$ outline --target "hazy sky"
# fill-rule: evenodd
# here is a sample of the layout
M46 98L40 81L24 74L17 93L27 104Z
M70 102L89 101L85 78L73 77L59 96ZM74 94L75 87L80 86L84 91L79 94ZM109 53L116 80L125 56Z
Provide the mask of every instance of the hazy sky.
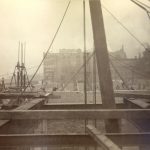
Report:
M17 61L18 41L26 41L26 52L27 58L26 57L27 67L35 66L39 64L42 58L43 54L47 49L58 26L68 2L68 0L0 0L0 66L0 75L3 74L12 72ZM113 13L138 39L145 43L150 41L150 21L147 16L145 12L134 4L129 0L102 0L103 5ZM71 4L66 17L63 23L60 31L54 43L53 48L53 53L55 49L64 48L83 48L83 17L82 0L72 0ZM129 57L133 57L144 50L122 27L121 27L103 8L103 13L104 17L107 41L112 50L114 51L119 50L123 43L126 52ZM88 0L87 0L86 5L87 34L87 46L90 50L93 44L91 28L90 14L89 11ZM142 0L142 2L147 2L150 6L150 2L148 0Z

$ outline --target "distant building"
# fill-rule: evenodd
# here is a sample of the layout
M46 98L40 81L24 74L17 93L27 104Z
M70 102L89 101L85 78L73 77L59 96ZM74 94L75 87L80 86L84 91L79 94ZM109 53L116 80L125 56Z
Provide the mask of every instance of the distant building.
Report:
M74 50L66 49L62 49L58 52L60 53L49 53L44 61L44 80L51 86L57 86L59 83L59 86L64 84L69 78L70 77L75 73L82 63L83 62L83 58L82 53L80 49Z
M44 80L49 87L53 87L56 86L61 87L74 75L81 66L83 63L83 52L79 49L62 49L57 53L49 53L44 61ZM134 79L135 75L133 70L132 69L136 64L137 58L135 58L131 59L127 58L126 54L123 48L121 50L114 52L110 52L110 59L120 74L128 83L132 84L133 81L134 83ZM93 59L91 59L88 64L87 67L87 75L88 85L91 85L93 78ZM83 83L83 68L74 79L73 77L72 84L76 85L76 82L81 83ZM111 65L112 79L116 81L116 80L120 81L120 79L118 75L116 74L115 70L114 70ZM87 54L87 59L92 53L90 52L88 53ZM118 86L116 85L114 84L114 86Z

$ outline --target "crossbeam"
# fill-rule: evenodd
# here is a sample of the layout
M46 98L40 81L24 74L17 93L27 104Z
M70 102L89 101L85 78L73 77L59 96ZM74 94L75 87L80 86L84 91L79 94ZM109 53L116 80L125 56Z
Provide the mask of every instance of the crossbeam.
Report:
M65 135L57 134L50 135L52 134L1 134L0 137L0 147L3 146L43 146L47 146L72 145L81 146L79 145L86 146L96 146L97 144L93 139L92 137L88 135L78 134L69 134ZM133 146L150 145L150 133L146 132L148 133L106 133L105 135L115 143L120 146Z
M96 147L96 143L90 136L82 135L71 134L65 135L49 135L31 134L9 134L5 135L0 135L0 146L32 146L59 146L61 145L66 146L72 145L72 146L76 145L81 146L88 146L95 145Z
M20 98L30 98L34 99L45 98L49 96L50 96L50 94L46 95L42 95L35 93L22 93L24 94L18 93L0 93L0 99L9 99L14 100L19 97Z
M37 100L32 100L27 103L16 108L15 110L26 110L33 109L41 107L41 105L45 104L44 103L44 99L35 99Z
M1 110L0 113L0 119L6 120L6 119L10 120L17 119L46 119L44 120L49 119L123 119L121 118L128 119L150 119L150 109L100 109L102 110L96 109L88 109L84 110L80 109L75 110L71 109L64 109L60 110Z
M46 110L50 109L49 110L53 109L57 110L58 109L102 109L103 107L103 105L101 104L85 104L87 105L83 104L74 104L68 103L62 104L58 104L54 103L56 104L49 103L47 104L42 105L40 109L48 109ZM119 103L115 105L117 106L116 107L119 109L124 108L125 105L123 103Z
M114 95L115 97L119 97L134 98L139 98L150 99L150 90L114 90ZM65 93L69 93L65 91L57 91L52 94L54 95L50 95L50 98L54 99L61 98L61 94L62 95ZM79 92L78 94L82 95L84 93ZM77 93L75 92L71 91L73 92L69 92L72 93ZM86 92L89 94L92 92Z
M150 91L141 91L127 90L118 90L114 91L115 98L116 97L120 97L133 98L137 98L150 99Z
M43 105L44 101L43 99L35 99L37 100L33 100L25 104L20 106L15 109L14 108L14 112L16 110L27 110L35 108L37 108L42 105ZM0 120L0 127L1 127L9 122L9 120L5 119L7 120Z
M130 107L133 108L139 108L146 109L150 108L150 100L144 99L140 100L142 99L124 99L124 102L129 109Z
M146 109L150 108L150 104L148 102L150 101L146 100L148 101L144 100L138 100L140 99L136 100L133 100L127 99L125 100L124 101L124 102L128 108L141 109L145 109L146 107ZM140 119L129 119L130 122L133 123L138 130L144 132L149 132L150 130L150 125L149 127L150 123L150 119L146 119L142 118Z
M117 145L113 142L103 133L102 133L94 127L90 125L87 125L86 128L88 130L86 130L88 133L99 145L100 146L105 150L122 150L117 146L119 145Z

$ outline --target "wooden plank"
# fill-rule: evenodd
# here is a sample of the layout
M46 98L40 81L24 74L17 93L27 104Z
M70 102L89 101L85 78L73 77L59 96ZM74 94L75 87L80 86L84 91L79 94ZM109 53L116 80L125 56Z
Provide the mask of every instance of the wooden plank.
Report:
M142 132L150 132L150 118L145 118L147 119L143 118L139 119L134 118L132 119L127 119L133 124L134 124L137 129ZM135 100L125 99L124 102L129 109L131 108L138 109L149 109L149 105L148 100Z
M115 97L119 97L132 98L137 98L150 99L150 91L141 91L127 90L119 90L121 91L117 90L119 91L114 91L114 93Z
M101 104L85 104L87 105L83 104L74 104L68 103L62 104L58 104L54 103L56 104L48 103L49 104L45 104L40 107L40 109L43 109L41 110L46 109L48 110L49 108L49 110L54 109L102 109L103 107L103 105ZM122 103L120 103L115 106L119 109L120 107L120 109L124 108L124 104Z
M100 146L105 150L122 150L117 146L119 145L117 145L112 141L103 133L102 133L94 127L90 125L87 125L86 127L87 131L86 129L87 132L98 144Z
M128 93L142 94L149 94L150 92L150 90L114 90L115 92Z
M24 110L22 109L26 110L30 109L37 108L44 103L44 99L36 99L38 100L33 100L25 104L20 106L13 110ZM5 124L9 123L9 120L0 120L0 127L4 126Z
M130 100L132 99L124 99L124 102L128 108L137 108L135 109L144 108L142 109L150 108L150 100L144 99L140 100L142 99ZM150 119L137 119L139 120L135 119L128 119L139 131L144 132L149 132L150 130L150 125L149 127L150 123ZM149 147L145 146L143 146L143 145L138 148L141 150L149 150Z
M61 145L66 146L72 145L72 146L76 145L81 146L87 146L96 145L96 143L90 136L82 135L71 134L65 135L50 135L26 134L10 134L12 135L6 134L8 135L0 135L0 146L24 146L28 145L37 146L59 146Z
M101 2L100 0L90 0L89 3L90 7L91 19L93 32L94 46L96 54L99 80L100 89L102 101L104 108L112 108L110 109L116 108L116 107L113 90L113 86L110 69L109 61L109 57L107 47L105 32L104 25L103 17L102 13ZM120 132L119 123L117 120L108 120L106 121L105 122L105 127L108 132Z
M141 146L146 145L144 146L149 145L150 147L150 132L144 132L140 133L110 133L106 134L108 133L104 134L109 138L115 143L120 146Z
M150 109L99 109L88 109L84 110L80 109L72 110L74 109L63 109L61 110L1 110L0 113L0 119L5 120L22 119L20 120L25 119L123 119L121 118L128 119L150 119Z
M21 134L34 133L35 129L37 129L39 127L39 123L43 121L33 120L12 120L12 121L10 120L9 122L4 125L0 127L0 134Z
M9 99L14 100L19 97L20 98L28 98L37 99L42 98L46 98L51 96L51 94L49 93L45 95L36 93L22 93L24 94L18 93L0 93L0 99Z
M0 147L3 146L27 146L25 145L34 146L53 146L68 145L91 146L96 146L97 144L93 139L92 137L88 135L78 134L68 134L66 135L60 134L20 134L0 134ZM106 133L105 135L115 143L120 146L138 146L145 145L150 146L150 133L146 132L148 133Z
M9 120L0 120L0 127L1 127L9 122Z

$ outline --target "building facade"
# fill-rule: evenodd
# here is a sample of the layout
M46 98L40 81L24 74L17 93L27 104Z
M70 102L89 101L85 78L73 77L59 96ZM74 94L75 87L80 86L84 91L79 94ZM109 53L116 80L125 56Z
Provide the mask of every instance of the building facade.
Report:
M62 49L57 53L49 53L44 61L44 80L48 87L63 87L70 79L79 69L83 64L83 52L79 49ZM136 64L137 60L137 58L135 58L131 59L127 58L126 54L122 48L121 50L114 52L109 53L110 55L110 60L116 68L113 68L111 64L111 70L112 78L114 82L114 86L116 87L119 85L120 89L121 87L122 82L119 76L116 72L116 69L119 73L124 79L128 84L133 84L133 83L135 79L135 74L133 69ZM92 84L94 76L93 73L93 56L87 64L87 84L89 88L89 91L92 87ZM72 78L71 82L72 86L71 88L75 85L83 84L84 80L84 69L82 68L78 74ZM87 55L87 60L93 52L89 52L85 55ZM97 70L96 68L96 73L97 83L98 85L98 75Z
M75 50L69 49L62 49L57 53L49 53L44 61L44 81L50 86L62 86L69 78L70 77L75 73L83 62L83 58L82 53L80 49Z

